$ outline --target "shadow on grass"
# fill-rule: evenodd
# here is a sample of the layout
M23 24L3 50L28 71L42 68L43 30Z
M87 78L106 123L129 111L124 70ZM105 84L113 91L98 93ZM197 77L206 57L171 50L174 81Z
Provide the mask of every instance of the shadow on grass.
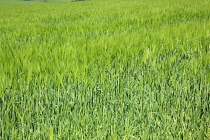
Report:
M74 1L70 1L73 2L84 1L86 0L72 0Z

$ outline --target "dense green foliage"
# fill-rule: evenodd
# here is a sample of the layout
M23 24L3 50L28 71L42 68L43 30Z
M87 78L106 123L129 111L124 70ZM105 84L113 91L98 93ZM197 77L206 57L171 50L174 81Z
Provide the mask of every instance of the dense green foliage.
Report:
M123 139L210 139L209 115L210 59L210 0L93 0L82 2L74 2L59 4L50 4L27 6L0 7L0 139Z
M36 1L47 2L47 0L23 0L26 1Z
M14 6L23 5L32 5L39 4L54 3L63 3L70 2L73 0L0 0L0 7Z

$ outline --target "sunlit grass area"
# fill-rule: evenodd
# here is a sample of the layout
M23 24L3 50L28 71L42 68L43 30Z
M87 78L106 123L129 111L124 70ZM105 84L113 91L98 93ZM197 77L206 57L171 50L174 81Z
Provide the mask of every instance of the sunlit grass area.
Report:
M146 139L190 139L201 140L210 138L209 114L210 60L210 13L209 0L184 0L94 0L80 2L36 4L32 5L0 7L0 139L112 139Z
M72 0L0 0L0 7L14 6L29 5L45 4L50 3L65 3L72 2Z

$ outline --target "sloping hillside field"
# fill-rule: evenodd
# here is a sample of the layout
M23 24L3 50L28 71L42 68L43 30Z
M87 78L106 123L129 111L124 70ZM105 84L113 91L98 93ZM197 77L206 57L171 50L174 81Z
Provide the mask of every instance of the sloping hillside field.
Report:
M117 140L130 140L134 139L151 140L176 140L181 139L210 140L210 134L210 4L210 0L90 0L85 1L14 6L5 6L0 8L0 139L5 140L26 139L30 140L37 139L50 140L55 139L62 140L67 139L72 140L76 139Z

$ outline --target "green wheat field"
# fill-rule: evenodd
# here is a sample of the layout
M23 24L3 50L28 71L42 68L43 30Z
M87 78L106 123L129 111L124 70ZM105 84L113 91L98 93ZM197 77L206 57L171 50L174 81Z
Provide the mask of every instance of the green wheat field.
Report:
M0 0L0 140L111 140L210 140L210 0L92 0L72 2L67 0L28 1L8 0Z

